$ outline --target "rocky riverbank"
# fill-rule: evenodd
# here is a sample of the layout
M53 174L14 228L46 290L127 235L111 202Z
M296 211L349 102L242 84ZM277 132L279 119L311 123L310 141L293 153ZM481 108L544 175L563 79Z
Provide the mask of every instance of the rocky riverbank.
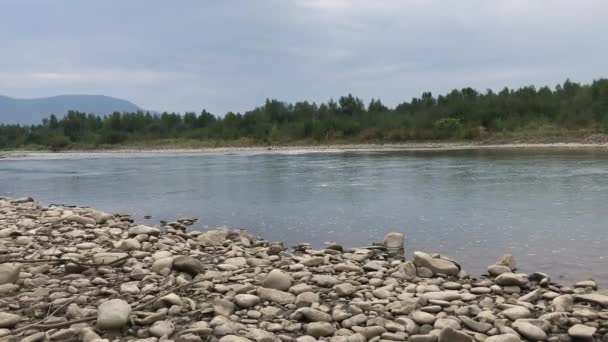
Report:
M488 267L488 275L478 279L468 276L457 262L441 256L417 252L413 260L403 260L403 235L394 232L385 238L384 248L362 248L347 250L338 245L316 250L305 244L288 249L281 243L261 240L242 230L187 231L194 219L183 219L168 223L163 229L134 224L127 215L109 214L86 208L58 207L40 208L32 199L0 199L0 341L148 341L301 342L328 340L333 342L424 341L452 342L467 341L507 342L516 341L608 341L608 291L598 289L594 281L581 281L571 288L553 284L547 274L518 274L513 256L504 256Z

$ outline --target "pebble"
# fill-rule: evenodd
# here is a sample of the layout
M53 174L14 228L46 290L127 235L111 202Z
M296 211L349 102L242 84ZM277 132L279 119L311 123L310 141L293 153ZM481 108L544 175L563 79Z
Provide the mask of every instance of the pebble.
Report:
M538 272L529 275L516 273L514 256L505 255L488 267L488 275L479 279L467 275L455 261L431 253L415 252L412 260L403 260L406 237L400 232L389 233L378 247L349 249L337 245L320 249L304 243L288 249L283 243L261 240L242 230L219 229L188 232L188 226L195 220L168 222L162 230L151 226L133 224L127 215L102 213L88 208L40 207L34 202L0 198L0 261L9 260L0 264L0 338L14 330L44 318L50 311L59 309L47 323L61 323L85 317L98 319L53 330L31 329L16 338L23 341L64 340L77 339L88 342L119 340L146 342L158 341L195 342L207 341L308 342L323 340L331 342L444 341L514 342L523 340L591 341L608 335L608 293L591 280L576 283L571 289L550 283L548 275ZM70 258L79 262L12 264L9 257L17 255L27 258ZM78 263L99 263L94 268ZM120 258L120 265L112 263Z

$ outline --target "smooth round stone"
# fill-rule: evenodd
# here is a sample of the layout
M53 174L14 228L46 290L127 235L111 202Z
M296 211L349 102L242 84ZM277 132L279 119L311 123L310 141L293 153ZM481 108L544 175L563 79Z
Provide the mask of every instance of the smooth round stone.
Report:
M434 323L436 319L435 315L426 312L420 311L414 311L416 312L412 313L412 318L416 323L421 324L432 324Z
M131 308L126 301L119 299L112 299L99 305L97 313L97 328L101 330L117 330L123 328L128 324Z
M234 297L235 302L239 307L244 308L248 308L252 307L256 305L260 302L260 298L257 296L249 294L239 294Z

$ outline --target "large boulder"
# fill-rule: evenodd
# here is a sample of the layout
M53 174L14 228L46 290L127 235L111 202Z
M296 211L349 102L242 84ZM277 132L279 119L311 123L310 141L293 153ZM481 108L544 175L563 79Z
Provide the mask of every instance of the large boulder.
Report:
M118 330L126 326L129 321L129 316L131 312L131 308L126 301L119 299L113 299L103 303L98 306L97 317L97 328L101 330Z
M413 263L418 267L424 267L430 269L434 274L438 273L448 275L457 275L460 270L458 266L454 263L450 261L444 259L436 258L431 257L430 255L422 252L416 251L414 254L414 258Z

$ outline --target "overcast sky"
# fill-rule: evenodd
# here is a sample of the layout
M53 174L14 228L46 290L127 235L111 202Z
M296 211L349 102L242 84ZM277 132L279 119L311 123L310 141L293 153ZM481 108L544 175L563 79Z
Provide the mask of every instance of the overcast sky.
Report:
M268 97L288 101L304 100L324 101L350 92L367 100L375 96L392 106L428 90L438 93L469 86L482 90L527 85L554 85L568 78L581 83L608 76L608 1L604 0L466 0L448 1L416 0L410 1L370 0L181 0L0 0L0 94L24 98L76 93L109 95L127 99L146 109L180 111L207 109L217 114L247 110L259 105Z

